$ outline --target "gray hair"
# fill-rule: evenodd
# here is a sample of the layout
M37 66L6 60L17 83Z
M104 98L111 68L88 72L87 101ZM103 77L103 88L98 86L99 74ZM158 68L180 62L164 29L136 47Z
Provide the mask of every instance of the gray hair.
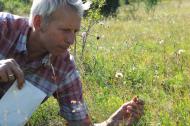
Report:
M33 20L36 15L41 15L44 20L43 24L44 23L47 23L49 19L50 18L52 13L61 6L66 5L70 6L71 7L82 17L83 13L85 9L84 9L82 0L33 0L33 2L30 13L29 21L29 25L32 26L33 26Z

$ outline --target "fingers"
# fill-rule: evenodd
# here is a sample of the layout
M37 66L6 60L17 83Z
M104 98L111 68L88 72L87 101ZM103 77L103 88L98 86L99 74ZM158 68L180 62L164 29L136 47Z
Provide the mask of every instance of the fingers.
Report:
M139 106L138 106L135 104L131 104L127 106L125 110L128 114L129 113L136 115L137 114L141 116L143 113L143 109L140 109Z
M138 104L132 101L129 101L131 102L126 102L128 103L124 104L123 108L127 110L128 107L131 106L135 109L139 108L138 107Z
M131 100L138 104L143 105L144 105L144 102L141 98L140 100L138 96L136 96Z
M144 102L143 102L137 97L135 98L129 102L124 103L110 118L112 119L110 120L116 121L118 124L119 126L119 123L122 123L122 125L124 120L127 126L132 125L138 122L138 121L141 117L143 114L144 106Z
M132 104L133 102L134 106L136 103L136 105L138 108L138 109L143 111L144 107L144 101L138 98L138 96L134 97L131 101Z
M8 82L8 77L6 73L6 71L0 69L0 81L3 82Z
M0 63L0 81L3 82L11 82L15 80L16 78L18 83L18 87L20 90L23 86L24 82L24 74L22 70L21 70L19 66L14 59L8 59L6 60L1 60Z
M132 101L137 102L138 98L138 96L134 96L136 97L133 97Z
M141 117L143 115L144 107L144 102L142 101L137 97L135 98L134 98L129 102L124 103L110 118L112 118L110 119L117 122L118 123L122 123L122 125L124 120L127 126L132 125L133 125L138 122L138 121Z
M126 124L127 126L131 126L138 122L138 121L141 117L143 114L143 109L140 109L137 107L138 106L133 103L132 103L128 104L128 105L125 110L125 115L129 115L124 117L126 118Z
M21 71L20 67L13 67L12 69L15 76L17 80L18 84L18 88L21 89L23 87L24 81L24 74L22 70Z
M20 67L14 59L11 59L11 63L10 66L13 73L17 80L18 84L18 88L21 89L23 87L24 81L24 74L22 70L21 71Z
M133 118L139 119L142 115L142 111L138 109L133 108L135 107L129 106L128 105L126 112L126 113L130 113L130 117L135 117Z
M15 79L15 77L13 73L10 69L7 69L7 76L8 80L6 81L14 81Z
M125 104L124 103L123 109L125 112L125 116L126 118L127 116L126 115L129 115L129 113L131 118L131 116L137 119L139 119L144 113L144 101L140 100L138 97L134 97L131 101Z

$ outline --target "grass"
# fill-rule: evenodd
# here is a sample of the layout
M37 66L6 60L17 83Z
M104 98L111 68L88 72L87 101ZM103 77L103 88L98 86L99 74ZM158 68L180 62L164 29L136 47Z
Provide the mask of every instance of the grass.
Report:
M187 0L181 0L182 4L178 1L164 2L158 5L155 10L148 13L144 11L143 7L139 7L138 11L134 12L133 15L129 12L129 8L123 5L119 10L117 18L109 18L104 20L93 28L88 39L83 61L79 60L80 53L80 37L79 40L76 61L80 71L83 84L84 97L87 103L91 117L94 122L100 122L108 118L110 114L114 112L120 105L137 95L145 101L145 114L138 123L139 126L190 126L190 120L190 61L190 43L189 45L190 37L190 2ZM55 99L51 98L48 101L41 105L37 112L34 113L28 124L38 126L46 125L53 126L55 125L60 126L64 124L64 120L57 115L59 107ZM123 77L114 77L117 72L123 73ZM100 39L96 40L99 35Z
M169 2L165 2L157 6L154 11L148 14L141 8L133 14L135 18L131 18L127 8L121 7L117 18L111 18L104 21L95 27L92 34L101 36L101 40L96 40L96 38L92 36L89 38L85 56L81 72L82 72L84 91L84 95L89 107L90 112L94 121L100 122L104 120L124 102L130 100L133 96L137 95L146 101L145 110L145 114L138 125L160 125L167 126L172 125L185 126L190 125L190 91L189 64L190 57L189 52L190 46L189 42L190 14L190 1L183 1L180 5L178 1ZM116 78L115 76L116 72L120 72L124 75L123 78Z
M26 14L29 14L31 3L30 0L0 0L0 11L3 11L1 10L5 11L15 14L25 15L26 17Z

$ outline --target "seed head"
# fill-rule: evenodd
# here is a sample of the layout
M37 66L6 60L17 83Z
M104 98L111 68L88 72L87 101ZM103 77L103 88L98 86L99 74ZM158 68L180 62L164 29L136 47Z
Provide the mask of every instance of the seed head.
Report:
M123 78L123 74L120 72L116 72L115 77L118 78Z

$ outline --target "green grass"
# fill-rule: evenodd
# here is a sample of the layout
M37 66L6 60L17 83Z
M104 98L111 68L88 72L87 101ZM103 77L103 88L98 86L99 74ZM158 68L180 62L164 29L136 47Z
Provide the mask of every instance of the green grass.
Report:
M30 0L0 0L0 10L3 11L1 10L6 11L14 14L18 14L16 15L20 14L21 16L21 14L26 16L26 13L28 16L30 9L29 11L31 4Z
M121 105L126 101L137 95L145 101L145 114L137 125L142 126L190 126L190 52L190 2L187 0L182 0L182 4L178 1L164 2L156 7L154 11L149 12L148 14L144 11L143 7L139 7L138 11L131 14L128 7L124 5L119 9L118 16L117 18L109 18L96 25L92 30L88 39L83 61L79 61L80 51L80 36L78 39L78 53L76 61L81 73L81 77L83 84L84 97L88 105L90 114L93 122L100 122L106 119ZM37 126L46 125L52 126L57 125L63 125L64 120L57 115L59 107L55 99L51 98L48 101L41 105L37 112L34 113L28 124ZM120 78L115 77L116 72L121 72L124 76ZM96 36L100 36L100 40L96 40Z
M94 121L100 122L104 120L123 103L129 100L136 95L145 100L145 114L139 123L139 125L154 125L172 126L177 125L182 126L186 126L190 125L190 79L189 77L190 55L189 51L190 47L189 40L190 42L190 22L189 24L190 16L190 2L184 0L180 6L178 2L174 1L170 3L165 2L157 6L156 9L148 14L141 8L136 12L134 14L135 19L129 17L128 9L124 7L121 7L117 18L111 18L106 20L102 23L94 28L92 34L103 37L99 40L92 36L88 40L84 62L81 70L82 74L85 98L89 106L90 112ZM115 72L120 72L124 74L123 78L115 78ZM185 52L180 53L180 50L184 50Z

